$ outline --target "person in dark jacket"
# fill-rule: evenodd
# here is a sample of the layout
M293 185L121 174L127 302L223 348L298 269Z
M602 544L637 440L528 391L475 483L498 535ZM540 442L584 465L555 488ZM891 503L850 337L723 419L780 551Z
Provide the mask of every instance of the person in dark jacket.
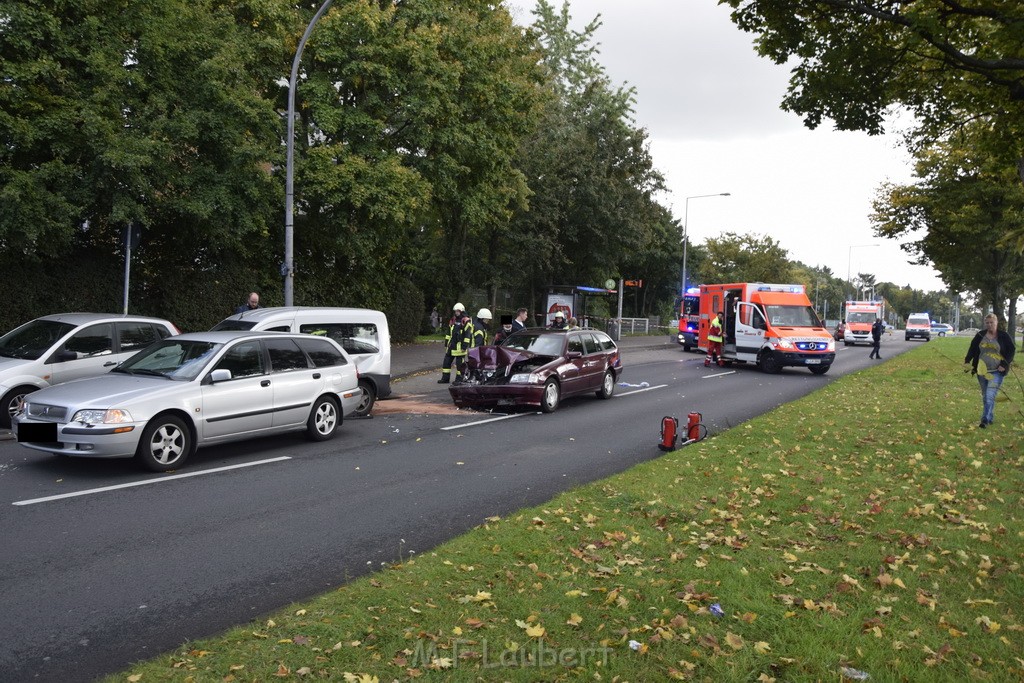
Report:
M247 298L246 302L237 307L234 312L238 314L261 308L259 301L260 299L259 294L255 292L251 292Z
M871 334L873 346L872 351L868 358L875 358L880 359L880 343L884 330L884 324L880 317L876 319L871 328Z
M975 334L964 361L966 370L977 375L983 399L983 412L978 428L985 428L994 422L994 407L997 394L1013 360L1016 348L1012 338L1005 331L998 329L998 317L990 313L984 318L984 329ZM979 371L979 360L983 365Z
M505 339L513 333L514 318L510 315L503 315L500 317L501 329L494 335L494 344L498 345Z
M464 304L456 303L453 308L452 316L449 322L445 339L445 354L442 367L442 376L438 383L445 384L450 383L453 365L457 381L461 377L465 364L466 356L473 343L474 330L471 319L465 314Z

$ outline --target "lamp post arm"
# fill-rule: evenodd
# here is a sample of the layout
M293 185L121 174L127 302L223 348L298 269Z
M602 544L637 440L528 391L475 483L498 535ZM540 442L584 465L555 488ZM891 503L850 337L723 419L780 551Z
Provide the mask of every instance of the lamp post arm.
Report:
M294 175L295 95L298 72L304 47L315 25L331 4L333 0L325 0L307 27L297 47L290 72L287 117L286 162L285 230L285 246L283 275L284 279L284 306L294 305L294 226L293 215Z

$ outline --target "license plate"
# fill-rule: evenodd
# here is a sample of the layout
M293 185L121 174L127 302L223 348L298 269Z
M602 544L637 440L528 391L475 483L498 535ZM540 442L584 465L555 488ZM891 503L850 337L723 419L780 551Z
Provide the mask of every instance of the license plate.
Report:
M808 359L804 362L809 365L816 364L820 364L820 359Z
M57 423L23 423L18 426L18 432L17 436L19 442L57 443Z

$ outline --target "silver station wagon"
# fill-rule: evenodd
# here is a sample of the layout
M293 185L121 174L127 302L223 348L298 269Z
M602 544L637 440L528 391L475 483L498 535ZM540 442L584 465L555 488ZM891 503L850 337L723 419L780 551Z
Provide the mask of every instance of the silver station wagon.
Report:
M13 430L21 446L54 454L101 458L135 457L142 466L155 472L179 468L197 447L303 429L313 441L332 439L344 417L355 412L361 397L355 364L334 340L302 334L233 331L193 333L170 337L145 348L103 376L74 381L30 393L13 419Z

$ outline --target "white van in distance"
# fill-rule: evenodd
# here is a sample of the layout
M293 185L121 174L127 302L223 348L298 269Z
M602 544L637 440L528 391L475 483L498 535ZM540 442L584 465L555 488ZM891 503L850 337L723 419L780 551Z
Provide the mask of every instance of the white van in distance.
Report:
M260 308L232 315L214 326L212 330L242 330L296 332L329 337L338 343L351 356L357 367L362 398L353 416L364 416L369 414L377 398L385 398L390 395L391 365L390 335L387 319L383 312L370 309L335 307L301 307Z

